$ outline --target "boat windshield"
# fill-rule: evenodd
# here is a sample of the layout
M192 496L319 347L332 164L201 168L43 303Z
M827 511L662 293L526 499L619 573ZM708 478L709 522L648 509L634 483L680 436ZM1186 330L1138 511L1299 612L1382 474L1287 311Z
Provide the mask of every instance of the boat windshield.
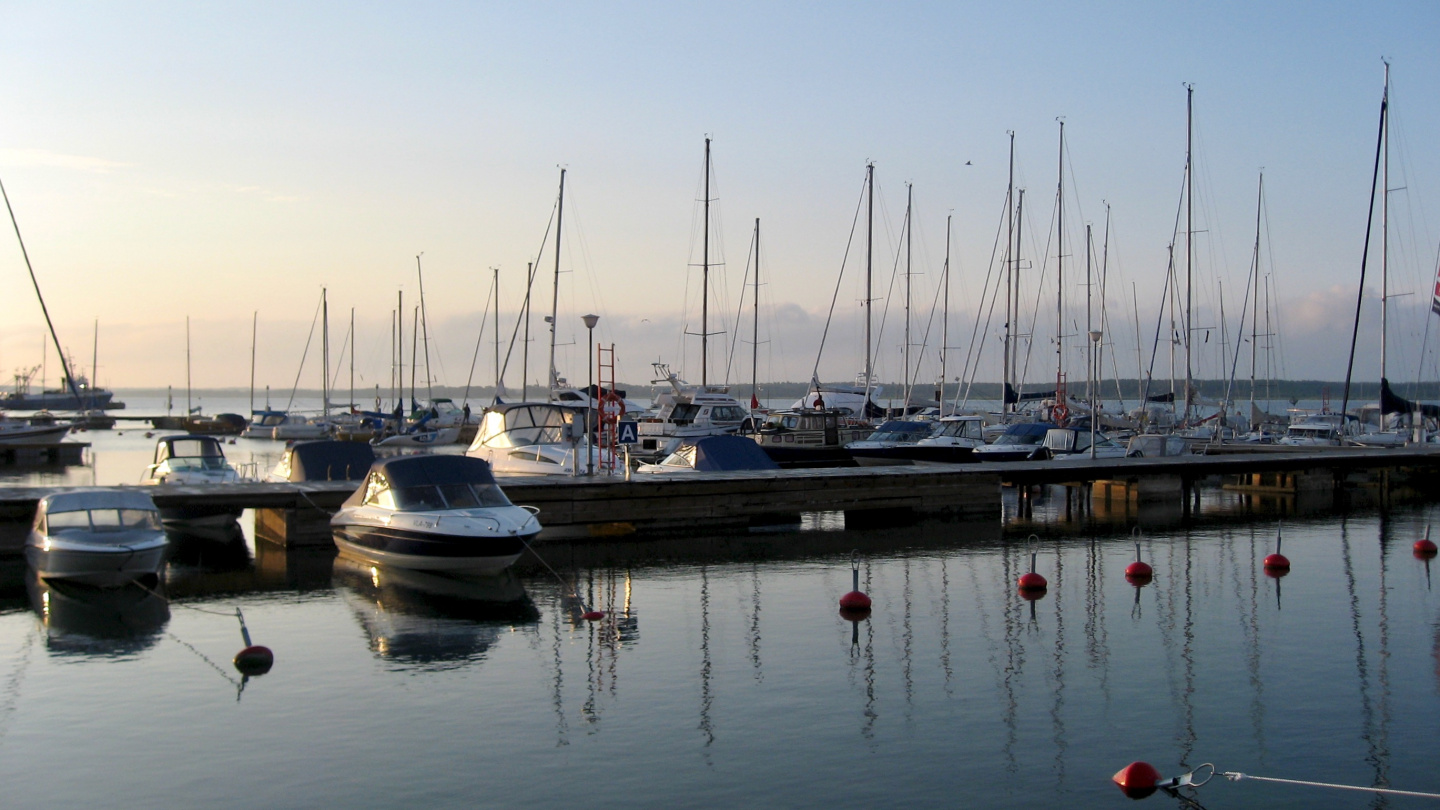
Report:
M943 422L940 429L934 436L959 437L981 439L983 435L981 428L981 423L977 420L958 420L954 421Z
M692 445L682 447L664 459L661 463L662 466L693 468L695 465L696 447Z
M227 465L224 458L219 456L206 456L202 457L171 457L168 461L169 468L173 471L214 471L227 469Z
M46 517L48 534L69 530L89 532L116 532L147 529L156 530L162 528L158 512L149 510L133 509L110 509L79 510L49 513Z
M485 428L487 433L483 445L495 447L520 447L532 445L565 443L566 424L575 420L572 410L545 404L530 406L517 406L504 411L503 415L496 413L487 414Z
M772 414L766 417L763 428L772 429L784 428L793 430L799 428L799 416L792 413L782 413L778 414Z
M424 511L507 506L511 503L496 484L477 484L457 483L451 484L398 487L393 490L396 507L399 511Z

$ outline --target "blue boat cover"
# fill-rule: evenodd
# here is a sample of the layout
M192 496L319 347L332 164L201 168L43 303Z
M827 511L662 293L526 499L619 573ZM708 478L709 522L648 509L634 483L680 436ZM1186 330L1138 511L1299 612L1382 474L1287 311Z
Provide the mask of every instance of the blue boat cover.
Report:
M370 470L382 472L391 487L403 487L456 484L494 484L495 480L489 464L483 460L466 456L448 455L408 455L376 460Z
M1049 423L1020 423L1009 426L1001 437L996 440L995 444L1004 444L1007 437L1042 436L1057 425Z
M373 448L367 443L326 440L297 442L288 449L291 456L289 480L293 482L340 480L361 480L366 476L375 460Z
M698 471L778 470L776 462L752 439L734 435L713 435L685 441L681 445L693 445L695 449L694 468Z

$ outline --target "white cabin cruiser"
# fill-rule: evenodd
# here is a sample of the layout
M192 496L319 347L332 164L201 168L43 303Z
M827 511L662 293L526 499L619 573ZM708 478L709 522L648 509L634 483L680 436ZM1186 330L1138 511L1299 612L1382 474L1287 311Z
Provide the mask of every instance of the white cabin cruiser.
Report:
M513 564L541 528L534 509L512 505L494 479L490 465L480 459L448 455L410 455L378 460L365 479L331 520L334 541L341 553L370 563L419 570L496 574Z
M637 419L638 442L635 451L644 455L654 457L674 452L682 439L733 433L739 430L748 415L741 403L730 394L725 386L697 386L687 384L671 371L666 363L654 363L657 378L652 382L668 384L670 390L658 393L654 399L653 414L642 414Z
M588 464L585 431L586 409L558 403L521 402L497 404L483 411L476 437L464 455L488 462L497 474L574 475L588 471L590 462L599 470L602 455L598 448L591 446Z
M65 580L101 587L119 587L146 576L157 576L164 565L168 542L164 533L159 512L149 494L133 488L106 488L53 493L42 498L37 505L36 515L26 542L25 556L30 566L41 578Z
M148 466L141 483L150 486L181 485L213 485L239 482L241 476L226 460L221 442L213 436L182 434L158 438L153 464ZM201 529L226 528L238 518L244 508L223 503L206 503L162 508L161 515L166 526L181 529Z

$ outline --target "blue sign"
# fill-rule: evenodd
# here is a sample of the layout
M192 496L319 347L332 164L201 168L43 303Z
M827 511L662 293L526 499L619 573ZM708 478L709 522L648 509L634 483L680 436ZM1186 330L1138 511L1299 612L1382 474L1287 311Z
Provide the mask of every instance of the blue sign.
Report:
M617 443L622 444L632 444L637 443L638 423L634 421L619 421L617 424Z

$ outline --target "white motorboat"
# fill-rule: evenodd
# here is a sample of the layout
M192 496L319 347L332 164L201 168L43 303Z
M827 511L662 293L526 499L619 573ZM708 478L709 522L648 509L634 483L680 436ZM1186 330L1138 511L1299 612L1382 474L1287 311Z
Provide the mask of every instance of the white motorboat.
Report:
M183 434L162 437L158 439L153 463L147 469L141 483L150 486L181 485L212 485L238 482L241 476L226 460L221 442L212 436ZM226 528L238 518L243 509L222 502L162 508L161 515L166 526L181 529L201 529Z
M652 382L668 384L669 390L658 393L653 400L654 414L637 416L638 441L635 451L653 457L676 451L682 439L733 433L739 430L748 415L741 403L730 394L726 386L698 386L687 384L662 363L654 363L657 378ZM627 403L626 413L631 413Z
M331 521L334 541L341 553L373 564L420 570L481 574L498 574L518 559L526 543L542 530L534 509L512 505L495 481L490 465L480 459L448 455L407 455L375 461L361 486L347 499Z
M1044 447L1052 460L1059 462L1081 462L1092 458L1103 459L1125 458L1128 454L1127 447L1115 442L1102 433L1095 433L1092 440L1092 434L1088 429L1068 428L1051 428L1046 433L1044 439Z
M158 510L147 492L131 488L104 488L52 493L39 501L31 531L27 537L25 555L29 564L41 578L65 580L101 587L118 587L145 576L157 576L165 562L167 543Z
M0 444L58 444L69 432L71 427L69 423L56 423L53 419L38 421L0 416Z
M974 451L975 458L982 461L1009 461L1042 459L1049 456L1044 444L1046 433L1056 425L1043 422L1013 423L1006 427L1005 431L991 443Z
M586 460L585 409L558 403L520 402L494 405L484 410L476 436L465 456L486 460L497 474L574 475L588 471L590 467ZM593 445L590 449L590 464L599 470L603 456Z

